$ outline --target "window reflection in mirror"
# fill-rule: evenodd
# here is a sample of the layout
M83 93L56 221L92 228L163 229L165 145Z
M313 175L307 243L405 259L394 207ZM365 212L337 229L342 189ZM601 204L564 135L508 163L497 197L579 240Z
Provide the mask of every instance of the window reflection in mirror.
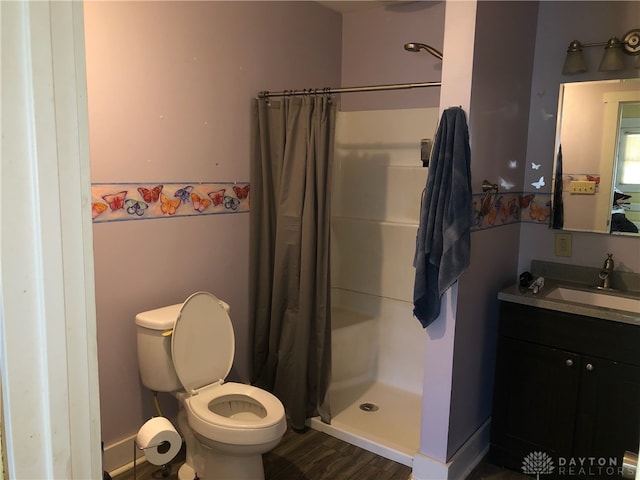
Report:
M640 78L630 79L568 83L560 85L560 89L555 156L562 147L563 166L561 178L553 178L554 182L562 181L562 197L564 212L564 230L640 236L634 229L640 224L640 164L639 151L640 131L638 127L640 104ZM618 219L624 226L613 223Z
M638 233L640 225L640 102L621 103L618 133L618 142L615 181L613 197L613 203L611 227L611 233Z

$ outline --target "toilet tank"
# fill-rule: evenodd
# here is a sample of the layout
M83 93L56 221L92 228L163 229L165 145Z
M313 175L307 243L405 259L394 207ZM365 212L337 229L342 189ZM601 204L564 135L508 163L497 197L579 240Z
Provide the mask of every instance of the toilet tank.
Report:
M183 388L176 374L171 357L171 337L169 333L173 328L182 305L181 303L139 313L135 317L137 337L138 366L143 384L152 391L165 392L173 392Z
M183 303L164 307L139 313L135 317L137 341L138 366L143 384L152 391L163 392L174 392L182 389L183 387L175 371L171 354L171 333ZM223 307L228 313L230 309L228 304L221 301Z

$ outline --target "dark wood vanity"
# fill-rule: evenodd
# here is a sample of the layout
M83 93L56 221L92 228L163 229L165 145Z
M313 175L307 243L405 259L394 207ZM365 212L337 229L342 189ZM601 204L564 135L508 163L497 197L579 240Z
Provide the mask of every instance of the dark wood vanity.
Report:
M534 451L549 457L554 467L552 473L539 478L588 478L593 479L622 478L611 466L621 467L624 451L638 452L640 436L640 326L506 301L501 301L492 420L490 459L494 463L523 473L523 460Z

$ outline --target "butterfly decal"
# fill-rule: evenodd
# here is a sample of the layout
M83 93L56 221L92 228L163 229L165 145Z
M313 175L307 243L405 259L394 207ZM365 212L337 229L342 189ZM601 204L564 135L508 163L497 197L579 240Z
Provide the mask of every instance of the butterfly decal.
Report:
M506 221L514 215L517 209L516 199L512 198L509 202L502 205L501 212L501 218L504 223Z
M540 111L541 113L541 118L546 121L554 117L554 114L552 113L547 113L545 109L543 108L542 107Z
M514 189L515 184L509 182L501 177L499 177L499 182L501 187L506 190L511 190L513 187Z
M492 226L496 223L495 222L497 215L498 209L493 207L487 216L487 220L489 225Z
M519 200L520 206L521 209L525 209L529 207L530 203L536 195L530 194L529 195L523 196L519 196Z
M214 206L218 206L223 204L225 196L224 197L225 189L220 190L212 192L209 192L208 195L212 201Z
M224 204L225 208L233 210L236 210L240 202L240 200L236 198L229 196L225 196L224 199Z
M128 214L142 216L147 208L148 208L148 204L142 201L133 199L128 199L124 202L127 207L126 210Z
M191 194L191 199L193 206L194 210L201 212L203 211L212 204L212 200L211 200L207 198L201 198L198 194L194 193Z
M531 218L536 221L541 222L545 221L550 215L550 207L545 208L539 207L533 200L530 205L530 209L529 213Z
M541 164L537 164L533 162L531 162L531 166L533 170L538 170L541 166Z
M530 184L536 188L536 189L540 189L542 187L546 185L544 181L544 176L543 176L536 182L534 182Z
M498 213L502 211L503 205L503 200L504 198L501 194L495 201L490 212L488 214L487 219L489 226L494 226Z
M508 163L508 167L511 169L513 169L517 168L517 161L514 160L510 160Z
M170 199L165 195L161 193L160 196L161 207L161 211L165 214L174 215L181 202L181 198Z
M174 197L178 198L182 203L186 203L190 201L190 195L193 189L193 186L185 186L175 192Z
M148 203L157 202L162 191L164 185L158 185L152 189L148 189L143 187L138 187L137 189L140 194L145 202Z
M106 204L99 202L95 202L93 203L92 204L92 219L96 218L99 215L104 212L108 208Z
M493 196L489 194L485 194L481 204L480 214L485 217L491 210L493 206L494 198Z
M590 181L595 182L597 186L600 182L600 176L587 175L587 180Z
M233 189L236 195L239 200L245 199L248 197L249 193L250 185L248 184L243 187L233 186Z
M124 202L128 192L126 191L122 191L115 194L107 194L102 197L107 203L113 212L114 211L124 208Z

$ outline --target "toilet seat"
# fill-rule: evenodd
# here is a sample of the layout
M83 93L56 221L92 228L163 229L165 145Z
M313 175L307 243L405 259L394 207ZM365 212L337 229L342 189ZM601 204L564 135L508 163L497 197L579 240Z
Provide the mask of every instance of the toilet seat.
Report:
M173 328L171 347L173 363L177 376L186 391L193 396L198 390L217 382L222 383L230 371L234 359L235 341L232 323L222 302L210 292L196 292L187 298L181 307Z
M283 405L275 396L267 391L248 385L230 382L211 386L200 390L197 394L186 399L185 404L189 418L189 423L196 432L208 438L238 445L247 445L264 443L280 437L286 429L285 414ZM222 407L230 414L224 415L212 411L217 407Z

